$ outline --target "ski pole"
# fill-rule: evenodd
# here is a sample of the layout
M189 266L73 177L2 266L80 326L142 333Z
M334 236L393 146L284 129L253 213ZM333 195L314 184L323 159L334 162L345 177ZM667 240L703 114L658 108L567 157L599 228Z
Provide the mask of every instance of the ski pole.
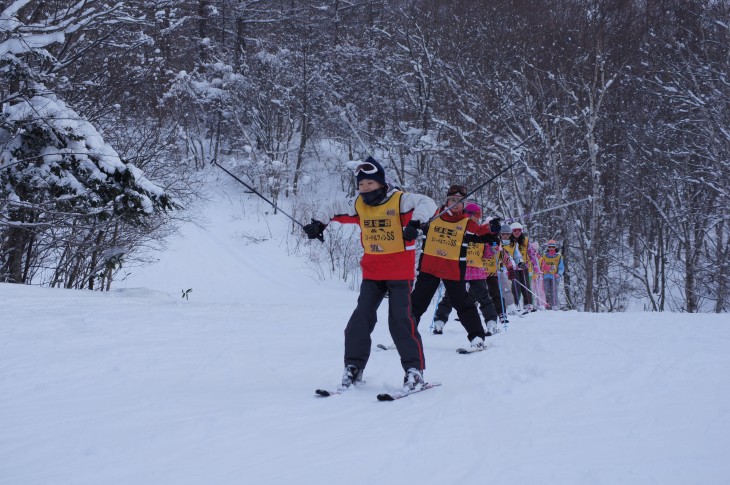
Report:
M447 207L443 210L432 217L421 225L426 225L432 222L451 209L462 202L488 184L500 176L505 172L515 165L521 161L517 160L480 185L475 189L470 192L462 199L454 203Z
M298 221L292 216L268 199L252 187L246 183L234 174L222 166L214 159L210 162L225 172L248 189L268 203L275 209L279 211L303 229L304 225ZM324 243L324 238L319 235L318 239Z
M525 289L539 300L543 302L544 303L548 303L543 299L539 297L539 296L524 285L517 280L516 278L515 280L512 280L515 282L523 288Z
M495 263L497 282L499 290L501 306L502 311L500 317L504 315L504 323L505 334L507 331L508 323L505 301L502 292L502 285L500 279L500 265L499 256L502 249L497 249L495 252ZM499 248L499 246L494 242L492 248Z
M528 213L508 219L504 222L513 222L517 220L529 217L546 212L573 205L589 200L593 199L592 195L588 197L575 201L563 204L549 208L534 212Z
M508 170L521 161L520 158L514 162L506 167L488 180L480 185L475 189L468 193L462 200L455 203L449 206L439 213L432 217L426 222L421 225L426 225L433 221L469 197L494 180ZM538 134L536 133L525 139L517 145L509 149L512 151L520 147L533 138Z

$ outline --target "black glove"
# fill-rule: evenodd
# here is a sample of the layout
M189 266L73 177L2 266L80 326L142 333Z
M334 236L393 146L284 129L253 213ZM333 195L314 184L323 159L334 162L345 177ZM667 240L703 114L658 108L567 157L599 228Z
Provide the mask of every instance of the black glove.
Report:
M312 219L311 223L304 226L303 225L303 229L309 239L318 239L323 240L323 232L326 226L326 225L319 221Z
M497 217L492 218L489 223L490 229L490 231L495 234L499 234L501 230L501 218Z
M519 262L517 266L517 267L519 270L523 270L526 269L526 265L525 262Z
M411 220L408 224L403 230L403 239L408 242L415 240L418 236L418 230L421 224L420 221L415 220Z
M516 274L515 270L509 269L507 273L509 281L510 280L514 280L516 276Z
M480 236L472 235L464 235L464 242L469 243L488 243L490 244L499 241L499 236L495 234L488 233Z

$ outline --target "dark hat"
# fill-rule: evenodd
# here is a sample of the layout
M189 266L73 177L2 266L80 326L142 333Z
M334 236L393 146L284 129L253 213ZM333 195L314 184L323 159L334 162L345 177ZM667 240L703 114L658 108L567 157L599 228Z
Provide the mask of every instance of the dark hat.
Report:
M387 185L385 177L385 173L383 167L372 157L368 157L365 161L357 166L355 170L356 178L358 183L362 180L369 179L374 180L383 185Z
M467 190L465 186L459 185L453 185L451 186L450 186L447 192L447 198L448 196L457 195L461 195L462 197L466 197L467 195Z

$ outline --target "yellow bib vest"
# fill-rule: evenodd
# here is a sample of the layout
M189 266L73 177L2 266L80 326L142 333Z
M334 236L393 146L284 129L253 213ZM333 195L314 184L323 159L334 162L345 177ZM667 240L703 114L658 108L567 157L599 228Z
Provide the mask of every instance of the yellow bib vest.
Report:
M448 222L438 218L430 223L423 251L425 254L444 259L458 261L460 258L463 241L466 230L468 219L464 219L456 222Z
M514 258L514 254L515 248L516 247L514 243L509 243L511 244L504 245L502 246L504 250L508 253L510 257Z
M483 256L485 248L485 243L469 243L467 250L467 266L483 269L486 269L489 262L488 260L483 259ZM493 265L495 260L492 260Z
M529 237L525 236L523 245L517 245L516 241L515 244L518 248L522 257L522 261L527 265L528 264L530 260L528 257L528 253L527 251L529 243Z
M365 254L388 254L405 251L405 244L403 237L403 229L400 211L400 202L403 192L397 191L384 203L376 206L370 206L364 203L361 196L356 198L355 209L359 217L362 243Z
M561 258L561 254L556 254L553 256L549 256L546 254L542 256L543 260L550 268L546 274L557 274L558 270L559 263Z
M499 255L499 251L492 251L496 254L489 258L484 260L484 267L488 274L495 274L497 271L497 263Z

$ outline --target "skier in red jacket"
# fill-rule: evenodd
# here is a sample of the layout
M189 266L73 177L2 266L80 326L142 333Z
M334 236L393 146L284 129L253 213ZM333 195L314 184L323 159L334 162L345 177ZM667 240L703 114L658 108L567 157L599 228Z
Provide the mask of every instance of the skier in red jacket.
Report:
M413 315L418 322L427 309L442 280L451 305L456 309L461 323L467 332L467 337L472 347L476 349L484 347L485 331L481 324L479 314L472 298L468 295L465 278L467 262L467 251L469 242L489 242L485 238L492 233L489 225L481 226L472 220L464 212L465 198L467 194L466 188L460 185L453 185L448 190L445 204L437 212L442 214L428 224L418 275L412 295ZM498 218L494 224L500 224Z
M321 207L313 220L303 228L310 239L321 238L326 225L331 221L358 224L361 230L361 241L364 251L361 263L363 278L357 305L345 329L345 368L340 389L345 389L362 380L362 374L370 355L372 342L370 337L377 321L377 310L384 297L388 294L389 316L389 329L405 372L404 387L406 391L419 390L424 384L423 372L425 365L422 341L412 314L411 292L415 275L415 242L421 222L427 220L435 211L436 203L427 196L399 191L387 185L383 167L370 156L366 161L358 166L355 171L359 193L356 197L337 199Z

